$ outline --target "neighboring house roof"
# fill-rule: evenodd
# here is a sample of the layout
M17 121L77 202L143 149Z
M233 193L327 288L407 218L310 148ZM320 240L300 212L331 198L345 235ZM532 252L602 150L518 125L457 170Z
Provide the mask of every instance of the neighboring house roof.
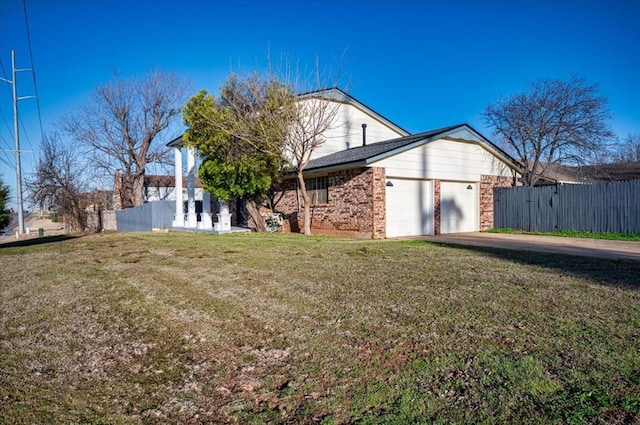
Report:
M631 162L627 163L617 163L593 165L577 167L577 171L584 179L592 181L615 181L640 179L640 162Z
M424 132L364 146L356 147L324 156L310 161L304 172L317 171L327 171L328 169L345 168L360 166L365 166L388 157L444 137L453 137L462 131L469 132L488 149L508 163L512 168L517 170L521 168L516 161L505 152L480 134L467 124L460 124Z
M113 190L104 190L96 189L92 192L80 193L79 198L80 202L84 209L91 208L91 210L97 210L98 208L107 209L113 209Z
M144 187L175 187L175 176L171 175L145 175L144 182ZM203 188L202 184L199 178L195 177L195 188ZM183 175L183 188L186 187L187 178Z
M544 170L537 174L540 176L539 184L546 185L546 184L567 183L573 183L582 181L582 179L578 176L573 167L559 164L550 163L545 163L540 165L539 169Z
M547 181L550 180L555 183L585 183L629 180L640 179L640 162L631 162L627 163L618 163L602 164L583 166L572 166L557 164L547 164L542 178Z

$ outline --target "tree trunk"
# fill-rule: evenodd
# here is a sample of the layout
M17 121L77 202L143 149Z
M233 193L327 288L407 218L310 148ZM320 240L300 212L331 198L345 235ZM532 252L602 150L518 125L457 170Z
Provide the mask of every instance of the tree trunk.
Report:
M133 206L138 206L144 203L143 195L144 181L144 174L136 174L132 176L133 183L132 194L132 200Z
M259 208L260 204L257 200L253 199L247 199L246 204L246 208L255 225L258 232L266 232L266 225L265 221L260 213Z
M304 215L304 235L311 235L311 201L306 189L306 186L302 172L303 171L298 171L297 175L301 193L303 201Z

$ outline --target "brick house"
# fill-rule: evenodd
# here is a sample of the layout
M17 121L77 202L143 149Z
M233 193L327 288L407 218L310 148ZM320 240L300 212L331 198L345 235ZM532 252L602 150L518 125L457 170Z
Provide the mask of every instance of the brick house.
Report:
M312 206L312 231L316 233L337 234L378 239L388 237L411 236L484 230L493 227L493 187L513 186L518 177L518 167L510 157L466 124L449 127L352 148L319 157L311 161L305 171L307 187L314 202ZM302 210L301 199L296 178L287 178L278 194L275 210L283 214L287 228L297 232L302 226Z
M338 88L332 88L300 96L300 102L320 98L338 105L335 120L330 129L323 134L324 142L313 154L312 159L304 171L306 185L313 202L311 226L314 233L334 234L378 239L388 237L411 236L484 230L493 227L493 187L514 185L518 181L520 166L508 155L468 125L462 124L416 134L412 134ZM285 230L299 232L303 225L301 197L296 177L292 175L286 178L274 196L273 209L285 217ZM167 145L175 148L176 164L182 164L182 139L178 138ZM188 149L188 170L195 170L196 153ZM181 167L176 167L176 179L181 180ZM180 209L182 203L177 203L176 210Z

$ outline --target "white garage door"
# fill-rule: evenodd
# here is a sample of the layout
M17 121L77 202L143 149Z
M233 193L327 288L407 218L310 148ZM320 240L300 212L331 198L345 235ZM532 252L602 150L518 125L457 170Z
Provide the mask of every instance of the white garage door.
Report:
M433 200L433 182L425 180L408 180L388 178L386 189L386 237L429 235L434 233Z
M478 230L478 222L479 220L477 206L477 184L468 182L464 183L460 182L441 182L441 194L440 213L441 233L473 232Z

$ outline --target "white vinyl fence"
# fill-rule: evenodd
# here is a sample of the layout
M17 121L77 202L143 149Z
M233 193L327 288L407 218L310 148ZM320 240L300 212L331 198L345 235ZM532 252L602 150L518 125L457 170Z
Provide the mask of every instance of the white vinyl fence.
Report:
M527 187L499 188L494 189L494 227L521 229L529 231L545 231L568 230L613 233L640 233L640 180L618 182L585 184L569 184L531 188Z

